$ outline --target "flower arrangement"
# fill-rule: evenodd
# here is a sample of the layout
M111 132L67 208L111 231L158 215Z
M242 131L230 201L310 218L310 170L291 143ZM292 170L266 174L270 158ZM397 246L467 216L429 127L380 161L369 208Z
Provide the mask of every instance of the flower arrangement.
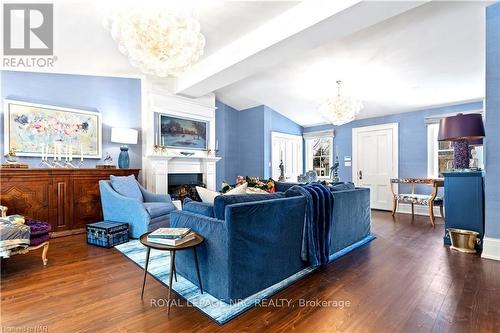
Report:
M246 183L249 188L255 188L260 189L269 193L275 193L275 183L273 179L263 180L262 181L259 177L255 177L243 176L240 175L236 177L236 187L242 185ZM222 193L225 193L233 188L226 181L222 181Z

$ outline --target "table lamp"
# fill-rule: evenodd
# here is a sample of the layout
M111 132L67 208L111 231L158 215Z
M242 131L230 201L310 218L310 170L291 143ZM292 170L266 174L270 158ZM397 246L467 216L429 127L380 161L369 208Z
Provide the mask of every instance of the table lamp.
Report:
M454 116L443 118L440 121L438 137L438 141L453 141L454 155L454 169L469 169L469 146L471 142L476 143L485 136L484 126L481 114L464 114L460 113Z
M137 144L138 136L138 131L133 129L121 128L111 128L111 142L115 143L119 143L124 144L120 148L121 151L119 156L118 163L118 168L125 169L129 168L129 161L128 146L125 144Z

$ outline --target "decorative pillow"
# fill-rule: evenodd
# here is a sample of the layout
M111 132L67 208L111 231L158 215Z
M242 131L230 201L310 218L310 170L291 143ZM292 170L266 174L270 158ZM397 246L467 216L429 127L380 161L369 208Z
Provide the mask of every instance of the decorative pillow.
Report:
M233 195L242 194L246 194L246 192L248 185L249 184L245 183L241 185L236 187L225 193L223 194L226 195Z
M247 188L246 190L246 194L268 194L268 192L262 189L258 188Z
M134 176L133 175L127 176L117 176L111 175L110 178L111 184L114 190L118 193L126 197L131 198L137 199L143 203L143 198L142 193Z
M203 203L208 203L213 205L215 198L216 197L222 193L220 193L215 191L209 190L205 188L197 186L196 189ZM247 184L244 184L230 190L222 195L229 195L246 194Z

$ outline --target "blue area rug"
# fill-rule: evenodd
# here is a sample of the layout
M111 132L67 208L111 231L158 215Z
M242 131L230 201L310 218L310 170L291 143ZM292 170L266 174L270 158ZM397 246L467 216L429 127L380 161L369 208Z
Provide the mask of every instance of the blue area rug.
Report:
M228 304L217 299L205 291L202 295L200 292L198 286L178 274L178 282L173 281L173 290L194 306L219 324L225 323L265 300L269 298L276 293L313 272L317 267L309 267L272 286L236 303ZM166 251L159 251L152 249L150 255L150 259L148 268L148 272L167 287L168 287L170 254ZM146 249L138 240L131 240L130 242L114 247L134 262L143 269L145 265ZM361 246L374 239L374 236L368 236L363 240L354 244L349 247L330 256L331 261L335 260L360 246Z

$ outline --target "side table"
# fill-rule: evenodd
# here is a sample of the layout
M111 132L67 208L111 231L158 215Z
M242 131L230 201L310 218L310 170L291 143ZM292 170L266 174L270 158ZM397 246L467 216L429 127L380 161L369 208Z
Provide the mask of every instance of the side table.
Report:
M152 242L148 242L147 237L149 234L148 232L140 237L140 241L147 249L143 282L141 294L141 300L143 297L144 289L145 285L150 254L151 249L163 251L170 251L170 265L169 288L168 297L167 314L169 315L170 311L171 299L171 294L173 282L173 278L175 274L175 280L177 281L176 271L175 266L175 255L177 251L192 249L196 268L200 291L203 295L203 292L201 278L199 267L197 253L195 248L205 240L200 234L195 233L195 238L185 243L181 244L177 246L170 246L162 244Z

